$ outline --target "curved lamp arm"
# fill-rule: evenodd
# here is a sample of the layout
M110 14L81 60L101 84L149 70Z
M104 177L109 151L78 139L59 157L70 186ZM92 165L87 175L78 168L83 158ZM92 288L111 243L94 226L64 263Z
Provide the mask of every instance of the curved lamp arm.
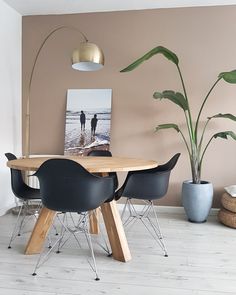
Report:
M26 111L25 144L25 151L24 155L27 159L30 154L30 98L32 82L35 69L40 53L48 39L55 33L60 30L65 29L73 30L79 33L83 37L84 41L80 45L79 49L74 50L72 58L72 63L73 61L72 67L77 70L86 71L92 71L97 70L103 67L104 63L104 57L103 53L99 47L93 43L89 43L87 38L81 31L74 27L70 26L60 26L51 31L45 38L42 43L37 52L33 65L30 76L29 82L27 99L26 104Z

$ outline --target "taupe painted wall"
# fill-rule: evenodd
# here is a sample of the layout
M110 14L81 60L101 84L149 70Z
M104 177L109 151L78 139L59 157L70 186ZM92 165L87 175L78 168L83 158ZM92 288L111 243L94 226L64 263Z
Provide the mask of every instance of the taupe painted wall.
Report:
M160 56L155 57L131 73L118 73L121 69L153 47L163 44L178 54L194 114L195 115L204 96L220 72L236 68L236 6L228 7L186 8L139 11L96 13L55 16L32 16L23 18L23 94L24 100L33 59L44 37L54 28L61 25L72 25L77 27L87 35L90 40L100 45L106 56L106 65L102 71L90 73L82 73L71 69L70 62L71 51L82 40L74 31L61 31L48 41L39 59L32 86L31 99L31 153L57 154L63 153L66 95L67 88L113 88L111 149L114 155L119 155L155 159L160 163L165 161L178 151L182 155L176 168L172 174L168 196L160 202L165 205L180 205L181 184L183 180L190 178L190 168L186 151L178 134L172 130L154 134L154 127L159 123L175 122L181 126L183 125L183 115L180 109L168 102L157 102L152 97L153 91L168 89L182 91L178 75L175 66ZM203 167L203 178L213 182L215 190L215 206L219 206L219 198L224 186L236 183L236 142L218 140L212 144L207 153ZM221 112L231 112L236 114L236 86L220 82L208 102L202 118ZM236 124L218 119L209 126L208 136L214 132L231 129L236 130Z

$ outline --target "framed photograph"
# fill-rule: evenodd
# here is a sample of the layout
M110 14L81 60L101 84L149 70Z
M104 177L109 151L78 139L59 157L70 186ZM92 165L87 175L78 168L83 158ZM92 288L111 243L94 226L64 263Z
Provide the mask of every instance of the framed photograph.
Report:
M65 127L65 146L64 151L65 155L87 155L89 151L94 149L105 150L109 150L110 144L111 109L112 93L112 89L69 89L67 93L66 126Z

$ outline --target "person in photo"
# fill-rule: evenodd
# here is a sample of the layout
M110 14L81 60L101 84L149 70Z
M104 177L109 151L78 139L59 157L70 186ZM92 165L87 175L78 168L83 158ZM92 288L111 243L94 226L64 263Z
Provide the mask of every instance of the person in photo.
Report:
M97 118L97 114L95 114L91 121L91 136L95 136L95 135L97 124L98 119Z
M85 131L86 116L85 115L82 109L80 116L81 131Z

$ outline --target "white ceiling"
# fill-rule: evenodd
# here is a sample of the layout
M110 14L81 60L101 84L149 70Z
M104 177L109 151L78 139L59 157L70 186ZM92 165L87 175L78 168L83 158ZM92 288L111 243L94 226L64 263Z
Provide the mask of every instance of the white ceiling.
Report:
M89 12L112 11L130 10L151 9L160 8L183 7L205 6L226 5L232 5L236 4L236 0L37 0L3 0L13 8L23 15L36 15L59 14L82 13Z

